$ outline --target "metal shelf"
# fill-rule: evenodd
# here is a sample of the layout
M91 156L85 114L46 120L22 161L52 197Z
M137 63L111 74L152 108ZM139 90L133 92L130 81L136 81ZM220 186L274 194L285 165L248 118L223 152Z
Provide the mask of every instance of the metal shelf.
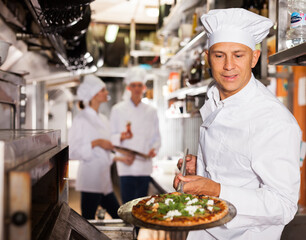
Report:
M131 52L130 50L130 55L133 57L152 57L159 56L160 54L156 52L143 50L132 50Z
M190 0L188 1L181 1L172 8L169 15L164 19L164 23L163 26L158 32L159 35L166 36L173 34L173 32L177 31L180 26L180 21L185 12L197 6L201 3L201 0Z
M210 78L208 79L207 79L202 82L201 81L201 85L196 85L189 87L182 88L175 91L169 94L165 97L167 101L168 100L173 99L175 98L180 99L185 99L186 95L193 96L195 96L201 94L206 93L209 83L214 79Z
M198 34L192 39L183 47L173 56L166 61L165 65L168 67L169 67L176 64L180 59L184 59L184 54L193 49L201 45L204 45L207 39L207 34L206 36L205 31L203 31Z
M269 64L276 65L283 65L302 66L306 66L306 42L299 45L292 47L292 48L281 51L269 57Z

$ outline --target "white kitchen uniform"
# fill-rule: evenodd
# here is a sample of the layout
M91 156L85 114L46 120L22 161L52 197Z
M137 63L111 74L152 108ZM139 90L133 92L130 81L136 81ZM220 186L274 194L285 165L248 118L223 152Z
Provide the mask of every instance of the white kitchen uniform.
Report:
M114 106L113 106L110 119L112 132L112 143L115 145L120 146L146 154L153 148L154 148L157 153L161 145L161 140L159 128L159 123L156 109L148 104L141 102L136 106L130 98L128 100L120 102ZM117 161L117 170L119 176L149 176L152 172L152 159L145 159L137 155L132 165L129 166L121 162ZM120 142L121 133L126 131L126 126L128 122L131 122L131 130L133 134L133 137Z
M111 135L109 122L107 118L90 107L87 107L74 118L72 126L69 132L69 149L70 159L76 159L80 161L76 182L76 190L80 191L97 193L101 193L106 195L112 192L112 186L110 173L110 169L112 162L110 152L98 147L92 148L91 141L98 139L105 139L110 141Z
M207 94L208 99L200 110L203 122L200 128L200 140L197 167L197 174L211 179L221 184L220 198L224 199L232 203L237 209L237 216L230 222L221 226L205 230L190 232L188 240L203 239L212 239L271 240L280 239L281 233L284 227L294 216L297 211L297 203L299 196L300 179L299 160L299 152L301 136L300 128L292 115L280 101L268 91L266 87L252 76L250 82L239 92L221 101L217 87L212 85Z

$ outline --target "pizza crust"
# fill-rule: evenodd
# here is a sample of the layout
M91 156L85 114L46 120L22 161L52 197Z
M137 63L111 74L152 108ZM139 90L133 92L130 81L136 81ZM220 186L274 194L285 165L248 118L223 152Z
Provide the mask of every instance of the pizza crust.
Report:
M149 223L157 225L168 226L180 227L189 226L194 226L198 225L205 224L217 221L221 219L227 215L229 211L229 207L225 201L218 198L202 195L191 195L175 192L173 193L154 195L140 201L132 207L132 215L136 218L146 223ZM173 196L179 196L181 195L192 196L192 198L196 198L201 201L202 200L214 200L214 206L219 210L214 210L210 211L206 209L204 213L198 213L193 216L173 216L173 218L163 218L167 215L164 213L160 213L158 210L158 203L164 203L166 198L170 198ZM155 201L152 203L152 198ZM147 204L148 202L152 204Z

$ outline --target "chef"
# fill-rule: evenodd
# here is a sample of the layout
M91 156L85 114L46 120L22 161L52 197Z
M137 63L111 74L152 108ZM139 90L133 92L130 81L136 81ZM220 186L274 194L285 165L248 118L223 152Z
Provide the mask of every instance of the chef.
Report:
M273 24L271 20L243 9L219 9L210 11L202 16L201 19L208 37L208 51L206 51L214 80L207 92L207 99L200 111L203 122L200 128L198 155L187 157L187 174L184 178L179 173L174 180L174 185L176 189L179 181L183 181L183 189L185 193L194 194L204 194L219 197L232 203L237 208L237 216L224 225L204 230L192 231L188 234L188 239L262 239L269 240L280 239L284 226L292 220L297 211L297 204L299 196L300 177L299 162L299 151L301 135L300 129L295 119L287 109L262 83L255 79L251 71L255 67L261 52L254 46L259 43L267 36L270 28ZM182 160L178 161L178 168L182 166Z
M112 108L110 120L111 121L112 141L114 145L120 146L148 155L150 158L144 158L140 156L136 155L133 164L129 165L121 162L117 162L117 168L120 179L121 196L124 203L136 198L147 196L148 192L148 187L150 180L150 176L152 172L152 157L155 157L160 147L161 143L159 128L159 122L156 109L142 101L143 94L145 90L146 76L146 70L138 66L136 66L129 69L125 78L127 89L130 93L130 97L127 99L117 104Z
M109 120L103 114L99 113L99 108L100 104L107 101L108 92L105 83L96 76L91 74L84 77L84 81L80 85L77 91L77 96L85 108L74 118L73 123L68 136L70 158L80 160L76 181L76 190L81 191L81 206L82 216L88 219L94 219L96 211L99 206L103 207L114 218L118 218L117 212L119 204L113 192L110 168L113 161L123 161L127 164L131 164L133 159L126 157L116 157L112 159L110 151L114 148L110 140L111 136Z

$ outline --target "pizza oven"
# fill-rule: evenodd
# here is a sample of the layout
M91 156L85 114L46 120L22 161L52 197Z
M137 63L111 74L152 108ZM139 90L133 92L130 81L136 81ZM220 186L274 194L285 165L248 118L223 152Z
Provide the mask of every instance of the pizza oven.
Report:
M1 193L0 202L0 233L3 239L12 240L67 239L111 239L69 207L68 202L68 146L62 145L59 130L20 130L0 130L0 189Z

